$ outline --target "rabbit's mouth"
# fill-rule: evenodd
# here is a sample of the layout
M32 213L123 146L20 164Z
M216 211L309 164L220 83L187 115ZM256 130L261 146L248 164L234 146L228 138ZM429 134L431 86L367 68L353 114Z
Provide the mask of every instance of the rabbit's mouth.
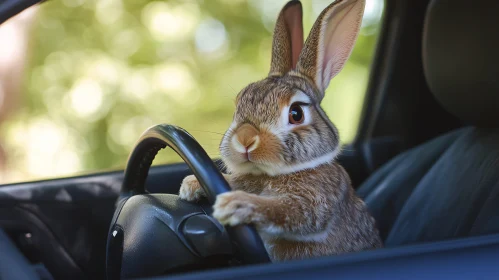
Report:
M273 133L260 127L257 129L252 125L244 124L237 128L234 132L225 137L222 141L220 148L222 158L225 164L233 173L246 174L260 174L265 173L269 165L282 165L282 160L281 155L282 145L278 137Z
M251 162L250 153L250 151L249 153L247 149L243 154L243 158L248 162Z

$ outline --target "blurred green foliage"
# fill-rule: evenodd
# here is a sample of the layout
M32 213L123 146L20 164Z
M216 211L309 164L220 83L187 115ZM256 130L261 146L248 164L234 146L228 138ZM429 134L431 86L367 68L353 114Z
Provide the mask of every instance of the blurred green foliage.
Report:
M231 122L236 94L247 84L262 78L268 73L273 28L277 14L286 1L254 0L249 1L221 0L188 1L100 0L51 0L40 6L30 42L29 64L25 74L22 108L0 127L7 132L8 169L11 173L8 181L20 181L123 168L133 144L147 127L160 123L176 124L188 130L214 158L218 155L218 145L222 135ZM352 55L344 69L330 84L322 106L339 129L344 144L354 139L362 107L369 69L375 47L383 4L382 0L370 0L368 4L362 30ZM305 30L307 34L318 14L331 1L303 1ZM179 157L170 152L161 151L154 164L180 161Z

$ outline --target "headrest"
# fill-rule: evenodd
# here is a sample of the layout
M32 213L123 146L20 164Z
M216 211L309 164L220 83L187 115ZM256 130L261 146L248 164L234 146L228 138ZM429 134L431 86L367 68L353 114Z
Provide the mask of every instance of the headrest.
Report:
M432 0L427 10L423 38L423 64L425 77L431 91L444 108L464 121L476 126L499 127L499 1L493 0Z

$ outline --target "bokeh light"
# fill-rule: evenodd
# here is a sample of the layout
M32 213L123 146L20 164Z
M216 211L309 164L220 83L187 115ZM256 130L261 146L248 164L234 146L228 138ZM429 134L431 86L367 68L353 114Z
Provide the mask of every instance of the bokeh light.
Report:
M237 1L221 0L200 1L86 0L53 0L41 4L22 13L0 26L0 41L10 44L0 44L0 169L0 183L4 183L53 178L100 171L122 169L135 142L143 131L154 124L169 123L183 127L193 135L212 157L217 157L220 139L231 122L236 94L247 84L268 75L273 30L277 14L287 0L268 1L264 0ZM367 0L361 33L351 57L344 69L331 83L323 103L324 109L339 129L343 143L348 143L355 137L384 6L383 0ZM302 1L306 36L317 16L331 0ZM171 151L161 151L153 164L177 162L182 160Z

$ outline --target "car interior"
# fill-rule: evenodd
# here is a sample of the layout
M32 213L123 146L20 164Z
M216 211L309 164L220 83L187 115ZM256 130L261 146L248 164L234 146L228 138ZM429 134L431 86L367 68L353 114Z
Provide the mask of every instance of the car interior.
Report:
M198 220L191 223L191 233L213 227L213 221L202 217L209 216L211 201L198 206L178 201L176 197L182 180L186 175L194 174L207 184L224 187L223 179L214 175L217 159L209 159L200 146L180 129L164 125L151 132L154 142L144 134L131 154L126 170L59 179L4 185L0 187L0 279L116 279L120 276L139 279L262 279L280 278L294 279L334 277L338 279L431 279L448 277L454 279L496 279L499 269L495 263L499 254L499 73L499 36L497 32L499 5L498 1L430 0L387 0L380 34L358 133L354 142L344 148L338 159L350 175L358 195L365 201L379 228L385 249L274 264L255 259L260 252L250 251L259 245L250 228L228 229L213 228L220 240L234 239L241 248L235 258L230 253L230 243L218 243L211 247L186 235L195 248L196 255L183 246L178 233L164 229L153 232L156 227L144 222L127 222L123 227L139 227L131 238L137 242L134 248L123 248L123 243L115 244L116 232L113 227L124 214L132 221L142 221L139 215L152 215L150 209L163 208L165 215L176 221L199 212ZM156 153L166 146L173 148L187 162L150 167ZM3 21L38 1L13 1L0 3L0 17ZM162 201L145 202L145 196L133 200L135 194L145 194L144 188L151 194L171 194ZM134 211L123 207L125 196L138 207L150 202L152 208ZM126 250L134 251L124 256Z

